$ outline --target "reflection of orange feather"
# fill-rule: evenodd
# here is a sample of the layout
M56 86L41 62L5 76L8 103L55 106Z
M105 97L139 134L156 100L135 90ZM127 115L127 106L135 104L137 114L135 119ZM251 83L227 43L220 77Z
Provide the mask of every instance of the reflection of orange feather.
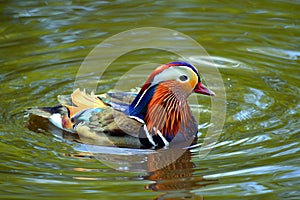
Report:
M76 89L72 94L71 96L72 102L75 106L65 105L69 110L70 114L70 117L74 116L77 113L83 110L91 108L97 108L106 107L107 105L95 95L93 93L89 95L84 91L80 91L79 89Z
M168 133L174 136L180 131L182 125L189 128L189 123L192 122L192 118L188 104L186 100L187 96L186 94L182 93L182 88L178 88L178 84L174 81L170 81L167 83L161 83L157 88L148 106L148 110L146 114L145 121L147 125L148 130L151 131L155 130L155 135L159 129L165 137Z

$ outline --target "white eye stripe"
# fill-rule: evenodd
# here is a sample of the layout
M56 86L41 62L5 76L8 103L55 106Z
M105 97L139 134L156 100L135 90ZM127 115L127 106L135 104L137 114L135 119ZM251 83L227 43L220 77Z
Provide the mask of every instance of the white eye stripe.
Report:
M178 80L178 78L180 75L193 74L195 75L193 76L198 76L192 69L186 66L174 66L176 67L171 67L163 71L155 76L151 84L152 85L158 84L160 82L171 80ZM188 75L186 76L190 77Z

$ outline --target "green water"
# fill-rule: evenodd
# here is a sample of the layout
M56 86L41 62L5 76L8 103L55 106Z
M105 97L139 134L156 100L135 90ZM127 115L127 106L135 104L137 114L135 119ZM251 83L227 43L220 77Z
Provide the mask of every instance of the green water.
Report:
M299 15L300 5L299 1L232 1L228 4L221 1L159 1L148 2L126 1L0 1L0 84L1 88L0 163L0 199L120 199L201 199L300 199L300 193L300 130L299 113L300 75L299 71L300 57L300 20ZM153 172L139 171L124 172L113 169L89 155L81 144L56 136L50 131L42 129L34 132L26 127L28 119L24 111L29 107L57 105L57 94L70 94L73 90L75 76L83 60L96 45L107 38L126 30L148 26L167 28L181 32L193 38L206 49L218 67L224 81L227 99L227 109L225 125L220 138L206 158L198 158L199 147L188 151L174 163ZM119 76L127 71L127 67L152 62L169 62L177 57L167 53L158 53L152 49L129 53L115 61L113 70L107 72L99 92L104 92L112 88ZM200 125L204 134L207 129L210 113L210 102L208 98L202 98L199 102L202 106Z

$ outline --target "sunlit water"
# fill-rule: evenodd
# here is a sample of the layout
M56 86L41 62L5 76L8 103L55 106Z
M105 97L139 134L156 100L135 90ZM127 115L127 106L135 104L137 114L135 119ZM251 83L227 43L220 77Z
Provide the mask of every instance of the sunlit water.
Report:
M300 93L299 68L300 47L299 6L298 1L234 1L228 4L217 1L213 3L191 1L178 3L172 2L132 2L126 1L104 2L92 1L83 3L68 1L57 2L35 1L5 1L1 4L0 38L1 88L0 165L1 199L37 199L54 197L58 199L153 199L242 199L300 199L300 192L299 97ZM157 159L148 157L147 170L139 170L127 172L119 171L96 159L79 143L63 138L52 131L43 129L31 130L27 128L28 120L25 111L28 107L57 105L57 94L70 94L73 90L74 79L81 63L88 53L101 41L122 31L145 26L163 27L176 30L188 35L194 39L206 49L220 70L225 86L227 98L227 112L225 125L221 136L211 152L204 158L199 158L199 147L189 150L175 162L158 170L150 172L152 167L157 164ZM178 58L171 54L145 50L131 53L120 58L114 63L115 67L104 76L105 84L100 87L98 92L104 92L114 87L114 83L129 67L153 61L163 63L171 61ZM202 106L200 125L200 132L205 135L210 117L210 98L203 97L198 101ZM137 162L149 153L127 149L129 158L115 167L125 171L124 162ZM102 159L114 159L110 155L114 149L102 149ZM200 145L203 137L199 138Z

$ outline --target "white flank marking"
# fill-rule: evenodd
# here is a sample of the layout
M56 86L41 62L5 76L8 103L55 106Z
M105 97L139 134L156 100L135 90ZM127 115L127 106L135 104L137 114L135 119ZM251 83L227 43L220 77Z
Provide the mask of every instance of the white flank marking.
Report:
M56 126L59 128L63 129L62 124L62 119L61 114L57 113L53 114L52 114L49 119L50 121L51 122Z

